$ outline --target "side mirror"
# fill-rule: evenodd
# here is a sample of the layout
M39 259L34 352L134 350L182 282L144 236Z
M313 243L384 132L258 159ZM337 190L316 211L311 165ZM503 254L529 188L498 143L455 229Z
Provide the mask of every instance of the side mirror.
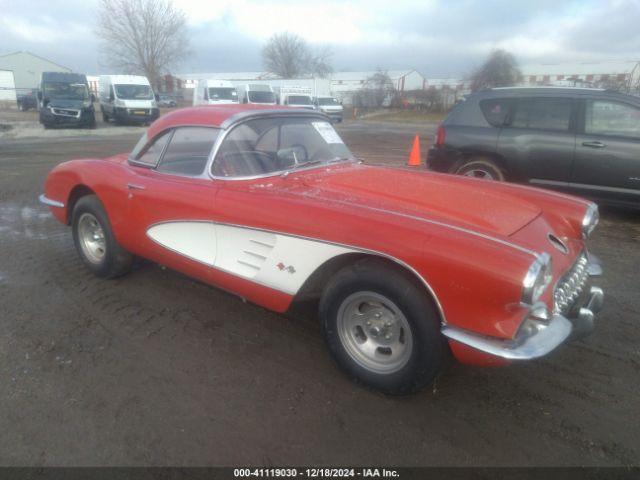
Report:
M94 94L92 92L90 95L90 99L92 103L96 101L96 98Z
M110 92L109 98L109 102L113 102L115 100L113 92Z
M38 100L42 100L43 98L42 92L40 90L39 92L38 90L37 95Z
M154 96L156 101L159 101L160 99L159 93L158 95L157 92Z

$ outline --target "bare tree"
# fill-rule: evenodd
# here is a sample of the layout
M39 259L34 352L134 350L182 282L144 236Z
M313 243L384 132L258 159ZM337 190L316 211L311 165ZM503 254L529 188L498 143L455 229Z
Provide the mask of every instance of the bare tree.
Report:
M310 74L325 77L333 71L330 62L332 51L327 47L314 51L309 46L301 37L289 32L275 33L267 42L262 50L263 61L265 70L284 78L295 78L303 75Z
M497 87L511 86L519 82L522 76L514 56L510 53L504 50L499 49L493 51L482 65L473 72L471 76L471 90L474 91L490 88Z
M189 52L186 30L186 15L174 6L171 0L100 0L98 18L97 34L102 41L107 62L110 66L132 74L144 74L153 84L157 84L161 76L184 59Z
M393 83L387 72L379 68L375 73L366 79L363 88L356 94L354 99L358 106L365 107L372 107L389 106L394 99L395 95L395 88Z

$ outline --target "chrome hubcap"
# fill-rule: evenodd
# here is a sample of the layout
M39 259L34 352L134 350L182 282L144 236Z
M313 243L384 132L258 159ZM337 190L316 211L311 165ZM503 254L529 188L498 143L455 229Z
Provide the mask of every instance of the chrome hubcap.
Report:
M476 178L480 178L490 180L494 180L495 178L492 174L492 173L482 169L473 169L464 173L464 176L468 176Z
M78 237L81 248L86 258L91 262L97 264L101 263L105 255L106 249L106 244L103 229L95 216L89 213L83 213L78 222Z
M405 366L411 354L413 343L413 338L409 324L405 316L395 304L387 298L374 292L358 292L347 297L339 308L337 322L337 328L340 341L351 358L362 367L373 372L388 374L398 371Z

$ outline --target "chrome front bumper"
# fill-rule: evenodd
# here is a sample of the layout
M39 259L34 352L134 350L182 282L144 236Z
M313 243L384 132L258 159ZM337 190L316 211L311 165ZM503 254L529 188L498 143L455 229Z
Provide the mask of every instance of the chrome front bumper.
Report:
M554 314L546 324L540 322L537 326L537 331L523 340L507 340L484 336L462 329L447 325L442 328L442 333L448 338L486 353L509 360L528 360L544 356L569 339L575 339L584 337L593 331L595 315L602 309L604 296L603 290L599 287L591 286L583 306L577 309L577 314L569 318L559 314ZM588 273L590 277L600 276L602 272L598 259L594 255L589 255Z

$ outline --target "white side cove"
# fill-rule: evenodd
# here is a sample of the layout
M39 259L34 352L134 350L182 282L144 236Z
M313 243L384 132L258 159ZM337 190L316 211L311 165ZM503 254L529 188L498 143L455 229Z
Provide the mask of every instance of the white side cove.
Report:
M336 256L358 250L312 240L246 228L216 224L211 222L176 221L153 226L147 230L148 236L159 244L182 255L210 266L283 292L292 295L296 294L310 275L323 263Z

